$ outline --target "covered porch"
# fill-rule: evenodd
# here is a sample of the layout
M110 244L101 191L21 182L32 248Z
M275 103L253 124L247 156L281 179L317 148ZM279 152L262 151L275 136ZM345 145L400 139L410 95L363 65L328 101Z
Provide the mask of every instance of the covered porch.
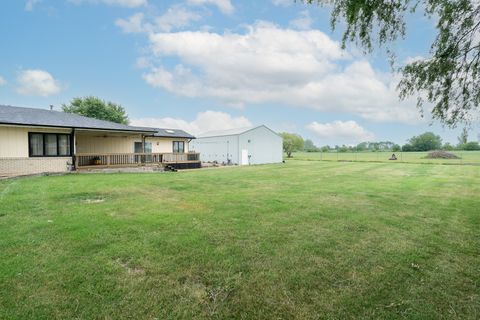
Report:
M73 160L76 169L111 168L145 166L169 166L176 169L199 168L201 163L199 153L191 152L188 151L188 143L192 140L179 137L157 137L148 132L143 133L133 132L112 132L85 130L76 130L74 133L74 151Z

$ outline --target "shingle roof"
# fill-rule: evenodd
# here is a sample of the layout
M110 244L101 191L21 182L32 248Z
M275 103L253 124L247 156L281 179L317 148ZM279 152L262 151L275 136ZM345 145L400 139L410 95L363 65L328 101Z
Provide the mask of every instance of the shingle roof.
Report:
M0 124L10 124L36 126L59 127L69 128L88 129L143 132L151 133L157 131L157 129L151 128L129 126L112 122L95 119L74 114L35 108L27 108L10 106L0 105Z
M192 135L182 130L178 129L171 129L155 128L156 132L157 131L154 135L156 137L163 137L182 138L192 139L196 138Z

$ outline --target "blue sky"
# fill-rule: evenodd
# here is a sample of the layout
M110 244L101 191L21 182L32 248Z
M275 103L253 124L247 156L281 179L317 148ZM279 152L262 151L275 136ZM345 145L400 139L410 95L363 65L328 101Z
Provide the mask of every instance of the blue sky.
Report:
M133 124L183 128L195 134L205 131L260 124L266 124L275 130L296 132L320 145L352 144L367 140L391 140L402 144L410 137L428 130L438 133L447 141L455 142L459 131L442 128L439 124L420 117L413 99L400 103L394 88L399 76L393 74L382 50L365 56L354 45L342 51L339 44L341 30L334 33L330 30L328 8L309 6L290 0L243 1L229 0L186 0L182 1L134 0L4 0L0 6L0 104L45 108L52 104L57 108L77 96L93 95L124 105ZM428 54L428 46L434 35L433 22L418 15L409 18L408 38L395 44L398 63ZM471 139L476 138L477 125L471 132Z

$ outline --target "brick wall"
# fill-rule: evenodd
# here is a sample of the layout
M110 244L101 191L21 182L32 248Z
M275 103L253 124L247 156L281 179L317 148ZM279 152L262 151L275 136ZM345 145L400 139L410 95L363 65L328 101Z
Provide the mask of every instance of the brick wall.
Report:
M0 158L0 176L10 176L34 174L40 173L61 172L66 172L69 170L69 166L72 162L72 157L40 157L38 158Z

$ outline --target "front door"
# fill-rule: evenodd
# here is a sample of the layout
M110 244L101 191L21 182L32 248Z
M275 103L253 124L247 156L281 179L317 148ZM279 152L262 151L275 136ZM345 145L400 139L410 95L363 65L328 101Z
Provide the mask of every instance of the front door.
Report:
M246 149L242 149L241 156L241 165L248 165L249 163L248 150Z

